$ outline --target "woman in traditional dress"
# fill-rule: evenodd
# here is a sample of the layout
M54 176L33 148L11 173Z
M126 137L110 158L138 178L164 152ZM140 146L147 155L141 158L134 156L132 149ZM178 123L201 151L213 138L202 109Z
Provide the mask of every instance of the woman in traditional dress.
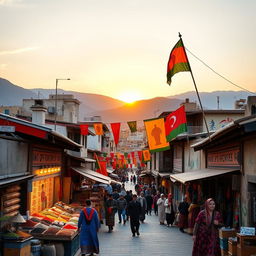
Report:
M160 198L157 200L158 210L158 214L160 225L164 225L165 217L165 204L164 206L165 202L166 198L165 198L164 194L161 194Z
M192 202L189 207L188 212L189 212L188 217L188 228L187 230L189 234L193 234L193 230L195 223L195 221L200 211L200 206L201 205L197 204L197 200L195 197L192 201Z
M168 197L165 201L165 210L167 226L171 225L172 226L174 222L175 218L175 215L176 209L175 205L173 201L172 194L170 193L169 192Z
M109 231L107 232L111 233L115 224L115 214L117 209L117 205L116 200L113 199L113 195L111 194L109 194L108 199L107 199L105 204L106 212L105 210L106 222L107 227L108 225Z
M187 197L185 194L183 201L181 202L180 203L178 207L179 213L179 218L178 225L181 232L184 232L184 229L186 229L188 225L188 211L189 205L187 201Z
M99 227L100 223L99 222L98 215L97 211L93 208L91 208L91 201L87 199L86 203L86 207L81 211L78 224L78 228L81 230L80 235L80 244L82 255L83 256L87 254L93 255L94 253L99 254L99 243L97 234Z
M221 254L219 242L218 231L218 227L222 226L222 218L219 212L215 210L215 204L214 199L210 198L205 201L205 209L198 214L194 228L193 234L193 238L194 242L192 256L220 256Z

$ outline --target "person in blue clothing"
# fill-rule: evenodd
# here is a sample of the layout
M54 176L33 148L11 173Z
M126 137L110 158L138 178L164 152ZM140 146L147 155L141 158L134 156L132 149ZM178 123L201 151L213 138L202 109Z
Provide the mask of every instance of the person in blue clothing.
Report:
M99 254L99 242L97 233L99 229L100 224L97 211L93 208L91 206L91 202L90 200L86 200L86 207L81 211L78 223L78 227L80 231L80 244L82 256L84 256L87 254L94 255L94 253Z

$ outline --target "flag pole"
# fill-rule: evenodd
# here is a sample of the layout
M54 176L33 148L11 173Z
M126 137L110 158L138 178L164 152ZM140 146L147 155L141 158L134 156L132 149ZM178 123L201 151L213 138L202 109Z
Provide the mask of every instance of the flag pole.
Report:
M208 124L207 124L204 111L201 101L197 87L193 74L189 61L188 62L188 63L191 75L195 88L197 96L199 101L200 107L202 111L204 121L207 131L209 139L211 140L209 131ZM182 38L182 36L179 32L179 36L183 47L184 47L184 51L187 59L188 61L188 59L185 48Z

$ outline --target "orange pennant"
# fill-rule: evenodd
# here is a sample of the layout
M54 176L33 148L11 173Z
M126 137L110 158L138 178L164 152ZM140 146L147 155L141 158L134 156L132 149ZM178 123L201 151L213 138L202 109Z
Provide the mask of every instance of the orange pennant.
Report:
M98 135L103 135L103 127L102 123L95 123L94 126L95 134Z

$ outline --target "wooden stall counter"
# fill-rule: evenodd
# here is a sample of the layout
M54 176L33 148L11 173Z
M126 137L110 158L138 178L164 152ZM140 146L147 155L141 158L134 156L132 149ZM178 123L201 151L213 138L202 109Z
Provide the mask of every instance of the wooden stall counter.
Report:
M20 240L4 240L3 243L3 255L6 256L30 256L31 254L31 238L26 238L28 239Z
M250 235L242 235L239 233L237 233L237 256L250 256L254 254L256 254L256 236Z

